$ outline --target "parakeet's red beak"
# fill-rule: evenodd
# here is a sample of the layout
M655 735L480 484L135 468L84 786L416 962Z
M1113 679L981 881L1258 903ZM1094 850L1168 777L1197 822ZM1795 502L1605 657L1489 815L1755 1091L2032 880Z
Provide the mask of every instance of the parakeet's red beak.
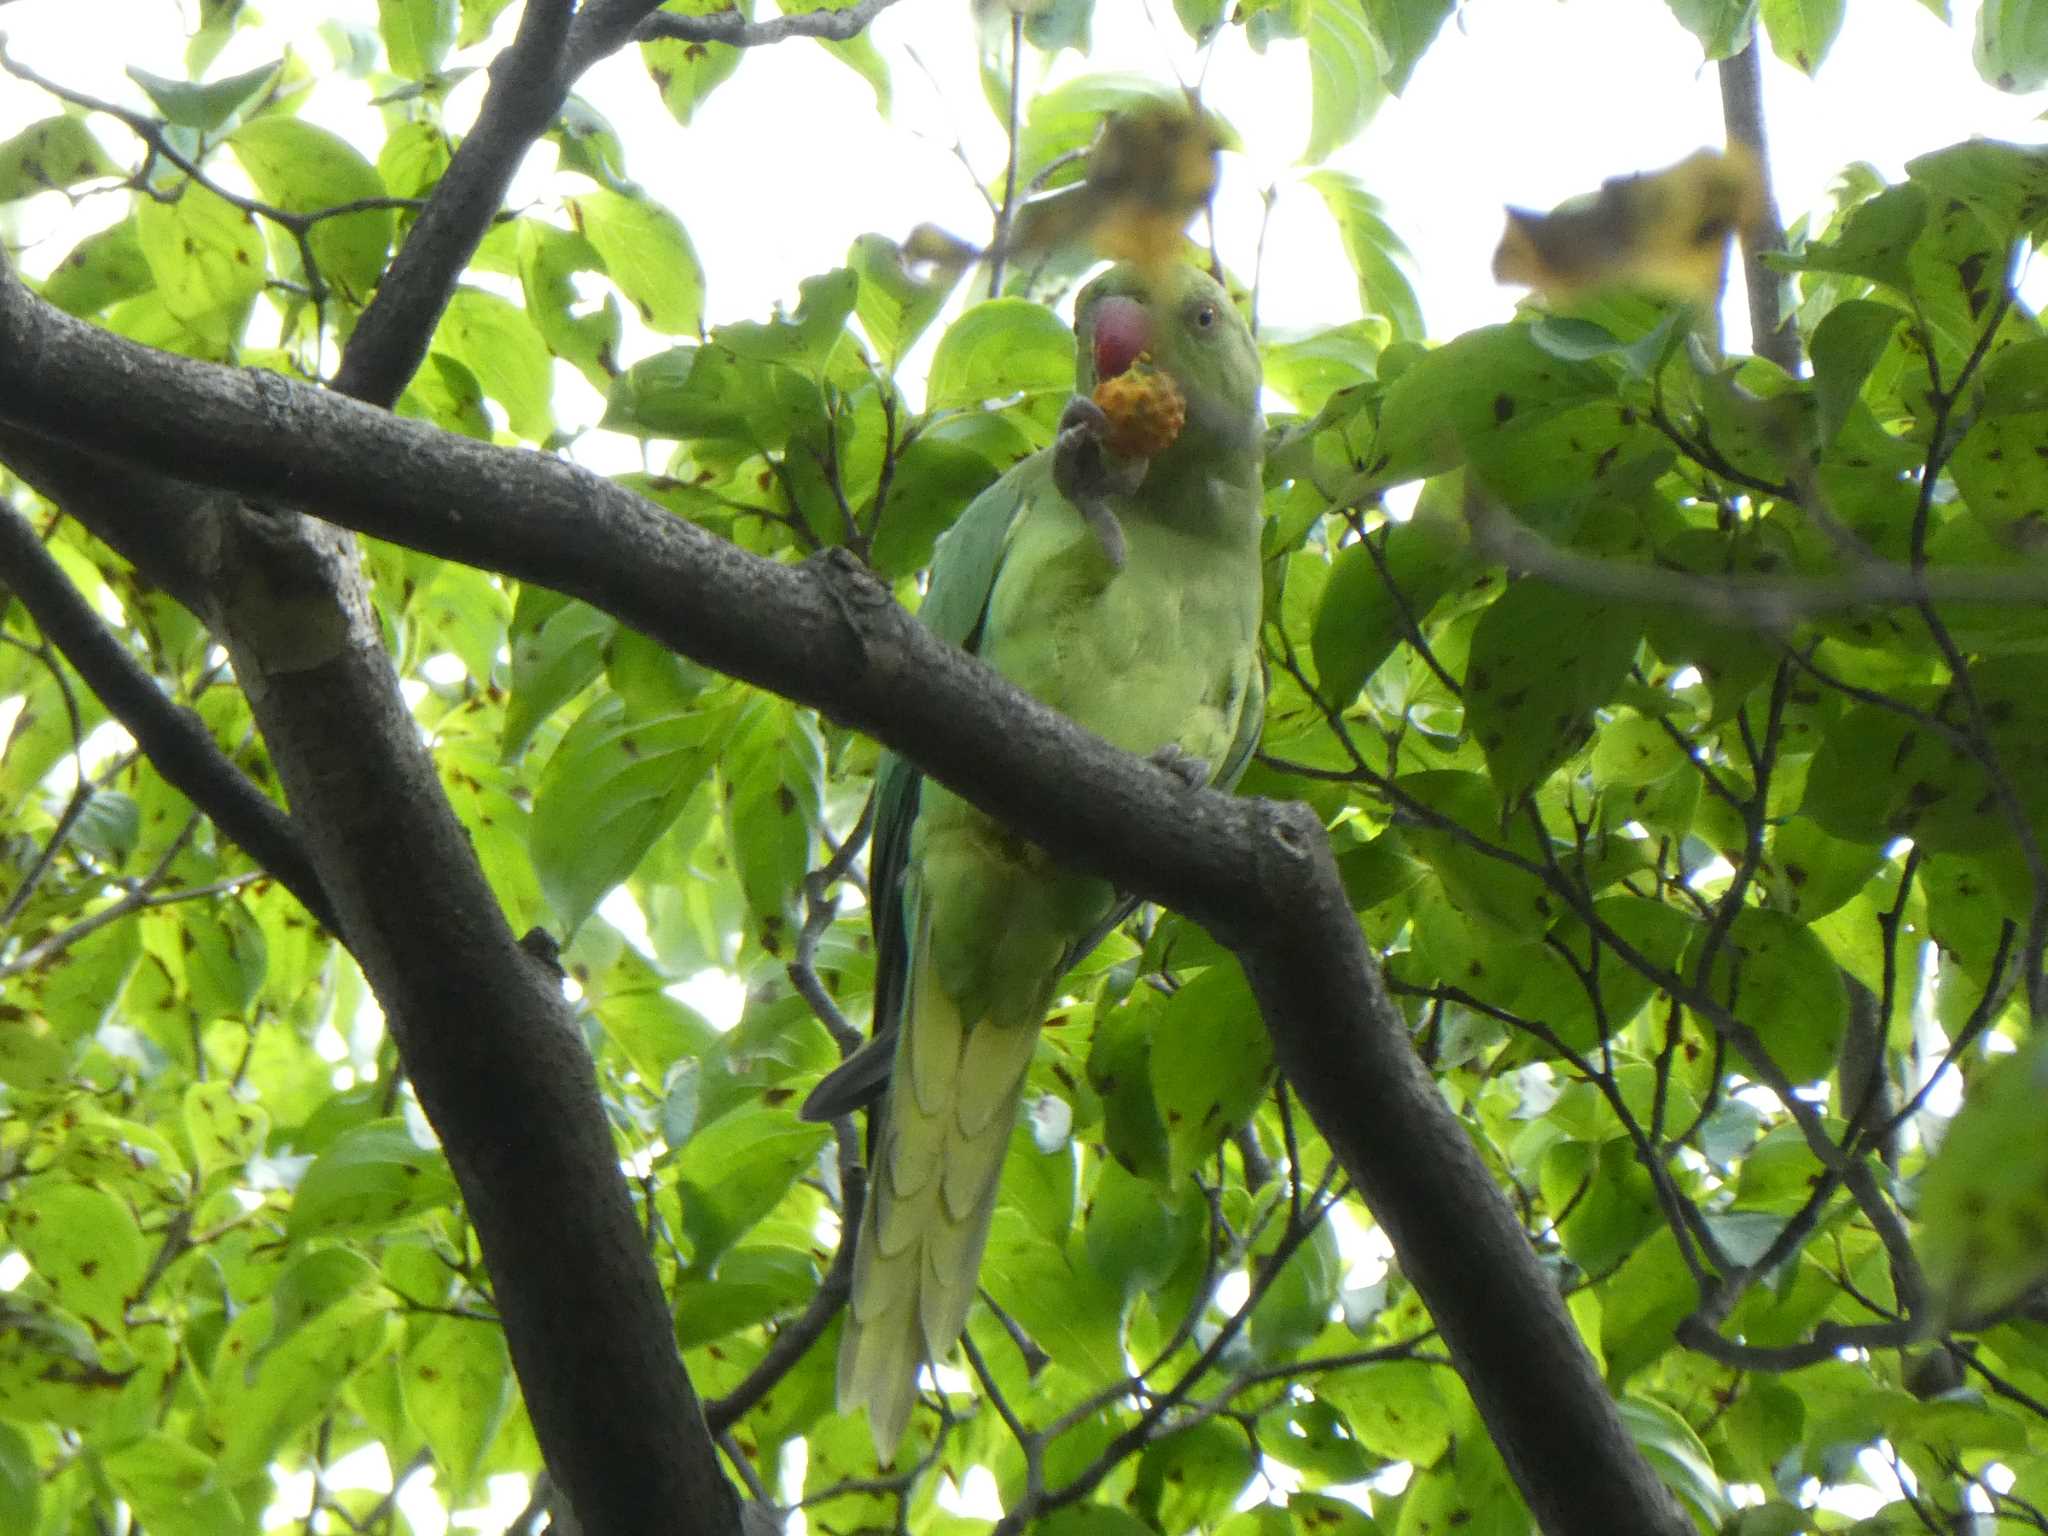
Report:
M1115 377L1125 372L1151 345L1149 316L1143 305L1127 297L1113 295L1101 299L1095 309L1093 325L1093 363L1098 381Z

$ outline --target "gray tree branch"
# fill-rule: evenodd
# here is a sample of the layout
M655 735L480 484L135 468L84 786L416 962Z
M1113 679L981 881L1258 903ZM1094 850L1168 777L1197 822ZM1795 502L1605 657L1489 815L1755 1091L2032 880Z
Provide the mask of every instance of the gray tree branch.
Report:
M1739 231L1755 352L1796 376L1801 366L1800 339L1783 304L1784 278L1764 261L1764 252L1782 250L1784 236L1781 217L1772 188L1763 102L1760 40L1754 31L1744 50L1720 61L1718 68L1726 136L1731 145L1739 145L1753 155L1761 189L1759 216Z
M57 312L0 274L0 418L44 435L86 438L134 464L305 507L337 524L574 594L703 663L810 705L877 738L1066 861L1187 913L1240 953L1290 1081L1394 1242L1538 1521L1553 1536L1599 1530L1675 1536L1692 1528L1635 1448L1546 1271L1418 1059L1344 895L1322 827L1309 809L1190 791L1170 774L1114 750L922 629L877 580L835 551L792 567L750 556L599 477L549 456L471 442L269 374L231 370L154 353ZM390 807L418 789L349 759L359 746L330 740L292 755L309 774L323 749L333 792L389 851L331 886L347 925L417 883L437 891L432 921L382 915L370 962L436 1019L493 1008L495 1029L454 1042L407 1042L495 1077L493 1114L509 1099L525 1125L539 1084L504 1061L503 1017L518 1003L523 1030L544 1041L560 1015L551 998L528 997L533 969L505 958L468 848L448 849ZM485 1185L522 1191L525 1215L594 1198L563 1189L567 1158L543 1168L471 1167ZM466 954L419 956L419 933L443 934L467 902ZM455 1084L424 1082L463 1139L477 1133ZM567 1247L541 1259L515 1240L521 1260L576 1268L588 1255ZM308 830L316 851L358 830L330 823ZM655 1404L633 1403L635 1418L678 1422ZM380 734L417 741L398 721L380 721ZM569 1068L587 1093L588 1061Z

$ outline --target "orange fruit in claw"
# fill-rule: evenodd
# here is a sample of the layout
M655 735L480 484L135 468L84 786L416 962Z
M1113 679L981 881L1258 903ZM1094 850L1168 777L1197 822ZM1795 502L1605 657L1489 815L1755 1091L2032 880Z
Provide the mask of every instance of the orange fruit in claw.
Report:
M1090 396L1109 421L1103 444L1117 457L1151 459L1175 442L1185 423L1185 397L1171 376L1153 368L1142 355L1129 370L1100 382Z

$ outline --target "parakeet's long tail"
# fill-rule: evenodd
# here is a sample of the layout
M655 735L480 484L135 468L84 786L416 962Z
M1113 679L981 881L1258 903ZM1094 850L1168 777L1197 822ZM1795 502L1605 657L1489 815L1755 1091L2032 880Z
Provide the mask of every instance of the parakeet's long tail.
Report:
M960 1335L977 1288L978 1270L995 1205L997 1184L1039 1028L979 1022L969 1028L921 958L914 964L882 1130L873 1152L870 1188L859 1234L850 1305L838 1361L837 1396L842 1412L865 1407L879 1460L890 1460L911 1412L920 1365L944 1359Z

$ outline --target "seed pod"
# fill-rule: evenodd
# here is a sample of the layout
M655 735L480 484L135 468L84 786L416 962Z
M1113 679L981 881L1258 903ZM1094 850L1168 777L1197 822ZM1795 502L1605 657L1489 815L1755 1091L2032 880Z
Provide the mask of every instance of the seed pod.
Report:
M1117 457L1151 459L1175 442L1185 423L1185 398L1171 376L1152 368L1142 356L1129 370L1100 382L1091 395L1110 423L1104 445Z

